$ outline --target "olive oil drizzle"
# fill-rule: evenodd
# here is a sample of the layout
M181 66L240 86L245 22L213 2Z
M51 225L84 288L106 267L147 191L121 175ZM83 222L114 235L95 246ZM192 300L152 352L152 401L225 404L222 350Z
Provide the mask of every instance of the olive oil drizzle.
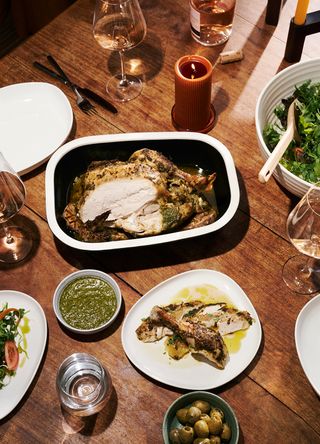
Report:
M214 286L209 284L203 284L199 286L192 286L184 288L177 293L172 299L170 303L175 304L179 304L185 302L199 301L205 304L217 304L222 302L226 303L229 308L238 308L233 305L230 297ZM239 351L241 347L241 343L247 334L247 330L239 330L239 331L223 336L223 338L229 353L233 354Z
M30 321L28 317L24 316L20 322L19 329L21 333L22 343L22 348L25 352L22 359L20 359L19 367L22 368L25 363L27 358L27 354L26 352L28 344L27 341L26 335L31 331L30 326ZM22 351L20 345L19 347L19 352Z

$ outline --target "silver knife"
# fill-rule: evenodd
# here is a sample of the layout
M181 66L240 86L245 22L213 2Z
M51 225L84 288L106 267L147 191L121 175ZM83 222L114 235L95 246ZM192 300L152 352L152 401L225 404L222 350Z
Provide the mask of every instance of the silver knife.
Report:
M75 84L80 93L84 94L88 98L93 100L100 105L109 111L115 114L118 112L117 108L111 103L90 89L81 87ZM70 86L68 81L58 74L40 63L35 61L33 62L33 66L52 77L60 81L66 85Z

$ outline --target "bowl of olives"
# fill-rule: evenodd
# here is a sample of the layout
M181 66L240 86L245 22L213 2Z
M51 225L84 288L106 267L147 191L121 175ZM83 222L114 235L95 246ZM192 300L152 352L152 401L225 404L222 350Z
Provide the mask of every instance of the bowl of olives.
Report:
M203 391L196 391L184 395L178 398L168 409L165 415L163 423L163 438L165 444L237 444L239 439L239 425L235 414L229 404L220 397L212 393Z

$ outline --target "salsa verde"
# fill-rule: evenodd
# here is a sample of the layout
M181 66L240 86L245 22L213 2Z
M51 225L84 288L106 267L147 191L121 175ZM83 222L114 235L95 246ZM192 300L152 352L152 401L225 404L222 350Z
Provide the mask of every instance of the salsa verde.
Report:
M97 328L109 320L115 312L117 307L117 301L114 289L107 281L95 276L83 276L72 281L66 286L61 295L59 303L59 307L62 317L71 326L83 330Z

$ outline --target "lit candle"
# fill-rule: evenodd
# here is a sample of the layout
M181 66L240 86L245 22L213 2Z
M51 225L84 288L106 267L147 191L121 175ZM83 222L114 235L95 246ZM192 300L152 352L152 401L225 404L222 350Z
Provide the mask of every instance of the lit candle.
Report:
M309 0L298 0L295 13L294 19L294 23L297 25L303 25L305 22L308 8L309 2Z
M175 65L175 104L172 110L172 122L176 129L181 130L204 132L208 132L212 129L214 122L214 110L211 101L212 73L213 69L210 61L204 57L196 55L188 55L180 58Z

